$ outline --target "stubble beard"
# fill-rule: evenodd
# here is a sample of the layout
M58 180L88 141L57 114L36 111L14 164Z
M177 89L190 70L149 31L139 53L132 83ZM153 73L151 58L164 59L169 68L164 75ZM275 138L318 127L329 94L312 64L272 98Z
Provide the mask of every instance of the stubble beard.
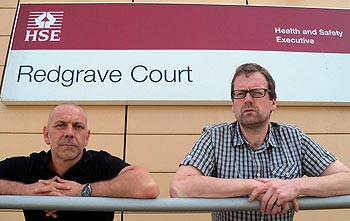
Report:
M265 126L269 121L269 116L265 117L263 117L259 111L255 107L255 110L249 113L242 111L239 118L238 119L239 124L240 122L241 127L246 129L253 130L251 129L257 130L265 127Z

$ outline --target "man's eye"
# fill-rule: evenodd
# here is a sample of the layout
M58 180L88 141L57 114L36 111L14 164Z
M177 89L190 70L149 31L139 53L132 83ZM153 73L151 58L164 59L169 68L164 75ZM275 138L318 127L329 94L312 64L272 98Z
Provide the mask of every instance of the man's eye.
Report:
M75 128L80 129L84 129L84 126L80 125L76 125Z
M262 96L263 94L263 92L259 91L250 91L254 94L252 95L258 96Z

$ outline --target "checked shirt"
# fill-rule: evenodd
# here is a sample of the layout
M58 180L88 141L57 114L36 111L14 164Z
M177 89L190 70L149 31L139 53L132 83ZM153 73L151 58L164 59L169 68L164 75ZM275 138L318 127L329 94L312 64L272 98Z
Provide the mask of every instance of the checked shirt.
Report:
M264 144L255 151L245 139L241 133L239 127L239 123L236 121L232 123L223 123L217 124L204 128L200 137L194 146L181 163L183 165L190 165L195 167L201 171L204 175L226 179L233 178L247 179L262 178L268 178L291 179L306 176L319 176L331 162L335 161L336 157L310 138L297 127L292 125L270 122L269 129ZM285 215L268 215L264 214L259 211L212 211L212 221L293 221L294 212L291 208Z

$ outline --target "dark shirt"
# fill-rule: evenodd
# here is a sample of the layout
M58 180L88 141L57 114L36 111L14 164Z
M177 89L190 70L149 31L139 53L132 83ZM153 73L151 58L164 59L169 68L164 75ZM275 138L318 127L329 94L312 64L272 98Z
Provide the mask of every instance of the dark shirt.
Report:
M129 165L118 157L115 157L104 151L99 151L99 152L91 150L87 151L85 149L81 160L67 171L61 178L77 182L81 184L90 183L111 179L117 176L121 170ZM51 156L51 151L47 152L43 151L39 153L33 153L28 157L16 157L8 158L0 162L0 179L15 181L29 184L34 183L41 179L46 180L58 175L50 168ZM56 219L51 217L46 217L45 212L41 210L23 210L26 221L47 221L51 220L60 221L94 220L103 221L111 221L114 217L114 212L76 211L58 211L55 213L59 216Z

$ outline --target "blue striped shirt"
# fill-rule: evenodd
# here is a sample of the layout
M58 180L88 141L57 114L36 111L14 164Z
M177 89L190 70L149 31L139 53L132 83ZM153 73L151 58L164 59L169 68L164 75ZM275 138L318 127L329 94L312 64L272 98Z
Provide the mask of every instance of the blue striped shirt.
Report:
M199 169L205 176L209 176L227 179L232 178L250 179L259 178L268 178L291 179L306 176L319 176L331 162L335 161L336 157L310 138L297 127L292 125L271 122L269 126L269 130L264 143L256 150L246 141L240 131L238 121L231 123L223 123L217 124L204 128L200 137L194 146L181 163L183 165L191 165ZM285 215L267 215L257 211L216 211L212 213L212 221L263 221L289 221L293 220L294 212L291 208Z

